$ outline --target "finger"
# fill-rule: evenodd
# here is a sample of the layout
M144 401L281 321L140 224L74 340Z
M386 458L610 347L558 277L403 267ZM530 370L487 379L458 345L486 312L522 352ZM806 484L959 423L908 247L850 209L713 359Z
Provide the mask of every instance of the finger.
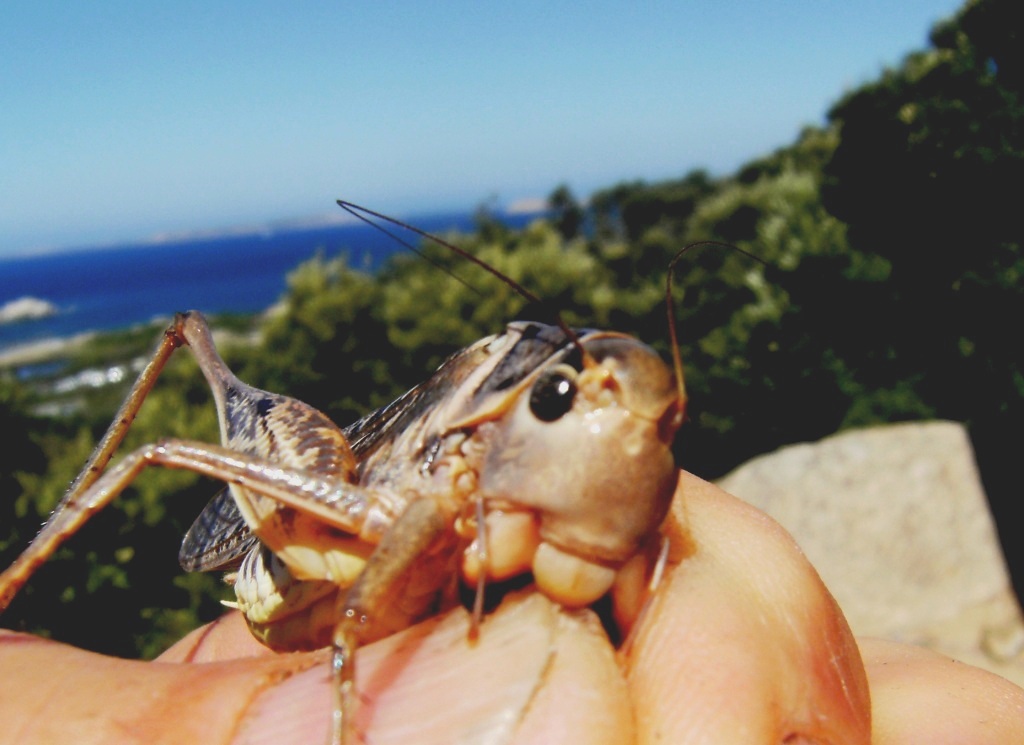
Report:
M503 742L525 744L544 742L622 743L632 741L632 715L624 681L603 631L590 613L568 614L535 592L508 600L483 623L477 643L468 644L469 616L461 609L359 650L356 685L360 698L355 720L356 731L376 743ZM327 666L298 675L267 693L252 708L237 741L264 743L314 742L325 739L330 682ZM282 720L281 712L289 711L289 721Z
M468 644L469 615L460 609L358 651L356 728L375 743L530 742L572 741L609 744L632 741L632 715L623 677L605 636L589 612L568 614L535 592L506 602L484 622L477 644ZM122 743L126 742L287 743L327 742L333 695L328 653L281 655L203 664L142 663L108 658L24 635L0 635L0 667L8 672L0 681L0 720L21 744L66 740L72 733L76 742Z
M918 743L971 743L975 745L998 745L1021 741L1024 736L1024 690L1001 677L923 649L881 640L861 639L861 649L871 686L874 727L874 745L910 745Z
M788 534L764 514L689 474L682 474L671 514L682 530L673 542L684 555L655 597L638 631L628 659L630 688L636 709L639 742L708 743L774 743L823 742L866 743L870 742L870 708L866 678L848 626L828 592Z
M229 743L242 713L260 692L309 663L302 660L277 657L200 665L160 664L110 658L25 634L0 631L0 717L4 741L30 744L74 741L78 743Z
M249 629L242 614L238 612L228 612L218 619L191 632L169 648L156 659L162 662L210 662L241 658L272 655L273 651L255 639Z

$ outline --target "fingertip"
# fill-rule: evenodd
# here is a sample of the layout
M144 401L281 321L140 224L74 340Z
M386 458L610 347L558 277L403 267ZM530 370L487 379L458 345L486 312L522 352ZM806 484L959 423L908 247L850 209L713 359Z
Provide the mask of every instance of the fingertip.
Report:
M790 536L769 517L694 476L682 474L673 510L690 547L682 561L669 574L638 630L629 660L629 680L637 707L638 741L727 742L775 743L787 740L870 742L870 704L862 664L845 619Z

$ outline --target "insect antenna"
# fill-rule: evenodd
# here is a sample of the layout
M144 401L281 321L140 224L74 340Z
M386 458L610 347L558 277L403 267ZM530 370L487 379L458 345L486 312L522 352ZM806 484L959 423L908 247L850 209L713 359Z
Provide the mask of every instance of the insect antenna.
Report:
M464 286L479 296L484 296L483 292L423 251L394 232L357 211L362 210L374 216L391 222L401 227L419 233L423 232L413 226L407 225L402 222L374 212L370 210L342 200L336 200L339 206L353 216L383 233L450 276Z
M676 266L683 256L692 249L701 247L710 246L734 250L770 268L769 264L759 257L743 249L731 244L713 240L703 240L686 245L678 251L668 265L666 284L666 304L667 322L672 352L674 370L679 400L685 413L687 397L685 386L684 371L678 338L675 317L675 305L673 293L673 277Z
M345 200L337 199L337 204L348 213L379 230L437 266L463 284L480 294L482 293L400 237L370 218L375 218L412 232L436 244L477 265L504 283L529 302L541 306L547 305L538 296L507 275L470 252L406 222ZM585 365L593 360L583 346L578 336L556 311L555 323L582 355Z

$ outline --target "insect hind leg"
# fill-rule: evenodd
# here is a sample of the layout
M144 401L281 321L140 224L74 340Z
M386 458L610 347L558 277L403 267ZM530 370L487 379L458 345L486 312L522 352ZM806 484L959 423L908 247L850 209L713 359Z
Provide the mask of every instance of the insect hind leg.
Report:
M65 539L79 529L93 512L109 502L108 491L121 492L144 465L157 464L192 470L234 484L255 483L252 491L311 514L349 533L359 533L368 496L355 488L341 488L351 482L356 462L340 429L316 409L296 400L254 389L238 380L217 353L209 327L200 312L178 314L163 335L151 359L136 380L100 443L74 480L46 524L24 553L0 577L0 611L4 610L31 575ZM231 449L193 443L189 450L166 442L136 451L102 489L94 489L126 435L139 410L174 351L184 345L191 349L217 400L223 442ZM315 480L314 494L300 497L277 482L261 487L255 475L270 468L307 484ZM253 526L276 508L265 503L260 514L249 514ZM334 491L337 504L327 504L325 493Z
M5 608L28 579L67 538L79 530L90 517L108 504L119 494L148 466L154 465L188 470L237 485L307 513L312 513L327 524L356 534L366 514L367 495L365 490L335 478L325 477L267 463L264 459L206 443L182 440L165 440L137 449L128 455L114 468L102 474L88 487L69 494L32 542L11 566L0 575L0 609Z
M50 523L56 522L69 504L73 503L101 477L114 454L122 443L142 405L174 351L187 343L183 333L183 325L188 314L178 314L164 333L150 360L136 379L104 435L81 470L73 480L42 530L18 560L0 575L0 612L4 611L37 567L50 556L55 545L47 551L43 547L41 540ZM21 559L30 553L36 558L31 561Z

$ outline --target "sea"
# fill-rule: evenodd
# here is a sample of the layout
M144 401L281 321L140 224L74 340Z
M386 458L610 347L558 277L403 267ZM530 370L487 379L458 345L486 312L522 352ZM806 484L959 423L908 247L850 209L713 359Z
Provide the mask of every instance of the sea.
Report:
M195 309L208 313L258 313L276 303L286 290L286 275L300 263L320 253L326 257L345 253L350 265L374 272L393 254L409 250L389 235L359 221L327 226L264 230L243 234L78 250L25 257L0 258L0 310L22 307L34 300L43 302L51 312L43 317L0 321L0 355L21 345L71 337L86 332L120 329L166 317L177 311ZM476 225L473 211L422 215L408 221L427 232L471 231ZM511 228L521 228L541 213L498 213L493 216ZM416 246L419 237L407 234L404 238Z

